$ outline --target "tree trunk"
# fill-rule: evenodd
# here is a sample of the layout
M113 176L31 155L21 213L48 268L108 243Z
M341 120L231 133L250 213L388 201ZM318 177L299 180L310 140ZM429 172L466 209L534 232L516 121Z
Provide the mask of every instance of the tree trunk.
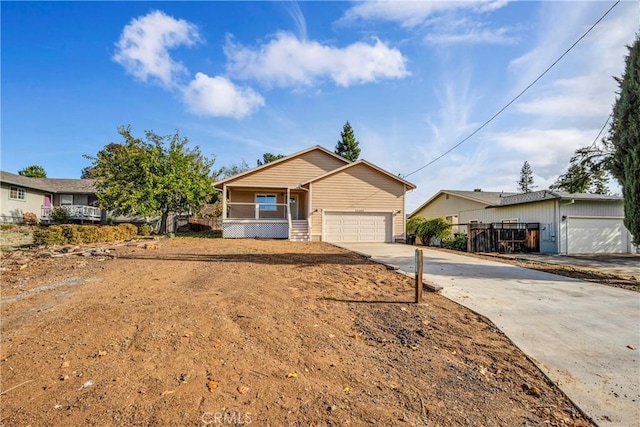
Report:
M169 213L168 209L167 211L163 212L159 229L159 233L162 234L166 234L167 230L167 221Z

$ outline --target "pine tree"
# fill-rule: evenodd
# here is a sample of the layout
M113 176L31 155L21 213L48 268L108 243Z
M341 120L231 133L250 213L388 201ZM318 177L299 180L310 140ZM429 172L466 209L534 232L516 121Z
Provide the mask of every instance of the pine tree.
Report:
M341 133L341 140L337 142L335 149L335 153L339 155L352 162L356 161L359 157L361 151L359 147L359 141L355 137L353 130L348 120L345 124Z
M533 173L531 167L527 161L525 161L522 167L520 174L520 178L517 182L518 187L520 191L524 193L528 193L532 191L536 186L533 185L534 183Z
M619 84L620 92L613 109L612 123L606 143L611 147L612 153L607 165L612 174L621 185L624 199L625 226L633 235L635 244L640 244L640 37L636 37L635 41L629 49L624 73L621 78L616 78Z

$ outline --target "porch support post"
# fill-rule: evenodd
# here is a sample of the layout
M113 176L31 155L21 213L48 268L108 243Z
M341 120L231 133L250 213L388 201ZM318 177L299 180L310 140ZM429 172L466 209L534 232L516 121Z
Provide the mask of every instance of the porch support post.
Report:
M286 198L287 196L286 207L287 211L286 213L288 219L290 216L290 189L291 188L287 187Z
M223 221L228 218L227 217L227 191L226 184L223 184L222 199L222 219Z

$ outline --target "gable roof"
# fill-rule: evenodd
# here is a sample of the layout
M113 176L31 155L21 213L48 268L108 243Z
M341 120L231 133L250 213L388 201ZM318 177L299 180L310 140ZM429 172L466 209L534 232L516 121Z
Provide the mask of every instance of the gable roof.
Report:
M19 175L3 171L0 171L0 182L6 183L52 193L81 194L90 194L96 191L94 179L71 179L49 178L36 178Z
M319 145L315 145L306 149L279 159L248 170L244 172L235 175L216 182L214 184L214 188L222 188L219 186L233 181L244 176L251 174L264 169L271 168L279 164L312 151L318 150L330 155L348 164L350 163L348 160Z
M454 196L469 200L489 206L499 204L501 199L504 197L515 195L516 193L474 191L450 190L441 190L434 195L412 212L409 216L413 216L438 197L443 194L453 195Z
M504 197L496 203L491 206L492 207L510 206L514 205L539 202L544 201L560 199L561 200L575 200L599 202L623 201L623 197L610 195L581 193L571 193L563 191L542 190L533 192L516 194Z
M305 182L301 183L301 185L305 185L314 182L343 171L356 166L362 164L366 165L389 177L398 181L405 185L405 190L408 189L412 190L416 188L415 185L375 165L363 159L361 159L354 162L328 172L324 174L311 179Z

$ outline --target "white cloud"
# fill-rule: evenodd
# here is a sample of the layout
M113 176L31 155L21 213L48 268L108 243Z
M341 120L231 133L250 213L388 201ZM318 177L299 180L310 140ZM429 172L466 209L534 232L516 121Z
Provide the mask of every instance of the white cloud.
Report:
M307 27L306 20L299 5L296 1L290 1L285 3L287 8L287 11L293 20L297 30L298 35L301 39L306 40L307 38Z
M531 128L497 133L489 137L503 148L509 151L521 154L522 161L527 160L532 166L534 170L542 176L553 174L557 175L565 168L576 149L590 144L598 133L598 129L559 128L551 129Z
M429 43L436 44L444 44L448 45L457 44L512 44L516 42L517 38L510 34L514 30L508 27L494 28L489 28L478 25L474 25L460 30L457 32L451 31L437 32L433 32L425 36L424 40Z
M159 11L153 11L146 15L133 19L124 28L119 40L116 44L116 51L112 59L124 67L128 73L143 81L147 81L149 77L153 77L166 87L176 86L176 76L186 72L186 68L179 62L174 61L169 54L169 50L181 46L193 46L201 40L196 26L182 19L176 19Z
M470 10L478 13L489 12L503 7L507 2L503 0L471 1L393 1L383 0L381 1L369 1L360 3L354 6L347 11L341 21L370 20L381 20L395 22L406 28L412 28L429 22L430 18L437 14L459 10Z
M278 33L273 40L255 49L236 44L229 38L225 47L225 53L228 59L227 70L234 77L245 79L256 79L265 83L283 87L300 85L309 86L326 79L332 80L339 86L345 87L356 84L375 82L384 79L402 78L409 75L406 66L406 59L399 50L391 48L377 38L373 44L358 42L342 48L324 45L314 41L301 40L289 33Z
M225 77L221 76L211 77L203 73L198 72L191 83L183 89L183 93L184 101L190 112L201 115L241 118L251 114L265 103L264 98L252 89L247 87L239 87Z

